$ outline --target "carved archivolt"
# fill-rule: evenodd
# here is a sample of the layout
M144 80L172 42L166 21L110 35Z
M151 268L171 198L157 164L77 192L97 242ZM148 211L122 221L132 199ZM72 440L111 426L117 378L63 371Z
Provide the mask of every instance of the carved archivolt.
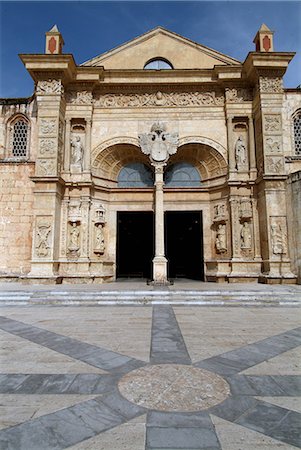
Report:
M183 161L192 163L199 171L203 180L223 175L227 172L227 163L223 153L227 153L223 147L210 139L199 137L185 137L179 140L179 145L177 154L171 157L169 163L171 164ZM149 165L149 158L143 154L139 146L138 139L134 138L123 137L110 140L103 143L93 150L92 155L94 174L102 178L116 181L120 170L125 165L132 162L140 162ZM125 140L124 144L120 141Z
M209 106L213 105L220 106L224 105L224 97L222 92L202 92L198 91L194 92L164 92L158 91L155 93L131 93L127 94L119 93L114 93L100 94L98 98L95 101L95 107L107 108L152 107L154 106L159 107L200 106Z
M187 136L179 139L179 147L180 147L186 144L203 144L216 150L226 159L227 157L227 149L217 142L209 138L204 137L200 136Z
M95 174L100 177L116 181L119 173L122 167L127 164L133 162L140 162L150 166L149 158L143 154L139 147L129 144L116 144L112 145L99 153L95 159L92 166Z
M220 176L225 175L227 171L227 164L225 160L221 154L215 149L206 145L193 143L179 146L177 154L170 158L170 164L182 161L185 162L189 162L195 166L199 171L201 175L201 179L204 180Z

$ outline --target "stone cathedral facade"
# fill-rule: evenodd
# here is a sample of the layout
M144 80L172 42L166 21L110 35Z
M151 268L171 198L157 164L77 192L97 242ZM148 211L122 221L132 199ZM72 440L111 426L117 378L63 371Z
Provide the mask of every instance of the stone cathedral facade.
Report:
M71 54L63 54L63 39L56 26L46 33L45 54L24 54L19 56L34 82L34 92L31 98L1 99L0 136L0 244L0 279L62 283L114 281L118 277L143 277L161 285L180 277L207 281L226 282L257 281L267 283L300 283L301 268L301 89L284 89L282 79L294 53L274 51L272 31L263 24L254 39L255 46L242 62L159 27L123 45L78 65Z

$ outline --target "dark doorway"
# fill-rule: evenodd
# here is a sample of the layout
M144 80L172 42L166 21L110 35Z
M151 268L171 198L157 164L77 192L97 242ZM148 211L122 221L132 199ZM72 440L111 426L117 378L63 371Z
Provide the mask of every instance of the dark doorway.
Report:
M152 260L154 256L154 216L153 212L117 212L117 253L116 257L117 265L117 277L125 277L134 278L138 277L151 279L152 275Z
M202 212L198 211L169 211L165 213L165 234L166 256L168 260L168 274L169 278L186 278L200 280L204 280L203 244Z

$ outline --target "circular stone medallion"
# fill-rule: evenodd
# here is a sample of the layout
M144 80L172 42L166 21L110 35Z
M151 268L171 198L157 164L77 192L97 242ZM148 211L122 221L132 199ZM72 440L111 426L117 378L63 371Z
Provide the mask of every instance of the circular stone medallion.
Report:
M119 382L118 387L121 394L129 401L149 409L165 411L197 411L206 409L220 403L229 395L230 391L228 383L221 377L208 371L185 365L169 364L164 364L160 365L151 365L133 371L123 376Z

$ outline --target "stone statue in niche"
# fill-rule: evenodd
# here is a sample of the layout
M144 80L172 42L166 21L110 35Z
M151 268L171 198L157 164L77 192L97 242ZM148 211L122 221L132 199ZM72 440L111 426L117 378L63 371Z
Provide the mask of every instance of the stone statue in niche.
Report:
M247 160L246 147L245 143L241 135L239 137L236 142L235 147L235 154L236 168L238 171L241 167L245 167L246 165Z
M95 238L94 252L97 253L104 253L105 247L104 240L103 227L104 226L100 223L96 225Z
M77 223L78 222L72 222L71 228L69 234L69 238L68 249L71 253L76 252L78 251L80 247L79 242L80 234L79 227Z
M221 253L227 251L226 236L226 225L224 224L219 224L217 229L216 240L216 248L217 252Z
M71 141L72 152L71 155L71 164L73 164L82 167L83 153L84 149L83 148L82 142L80 136L75 136Z
M287 244L286 246L287 236L286 231L283 226L279 223L274 223L272 224L271 225L271 232L272 250L274 254L286 254L287 252Z
M37 239L36 252L39 257L44 257L48 256L50 247L48 240L51 229L51 226L47 224L42 224L38 226L37 231Z
M241 237L241 248L244 249L250 249L252 244L252 238L250 226L249 222L244 222L241 228L240 239Z

